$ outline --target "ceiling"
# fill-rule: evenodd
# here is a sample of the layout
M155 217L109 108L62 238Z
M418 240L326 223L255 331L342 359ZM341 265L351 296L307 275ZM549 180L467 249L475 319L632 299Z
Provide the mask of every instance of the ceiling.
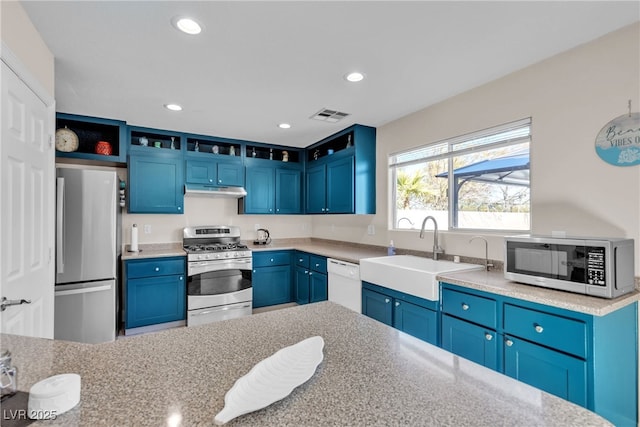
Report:
M55 57L55 84L57 111L125 120L130 124L293 146L306 146L355 123L379 126L640 20L640 1L586 1L514 2L410 1L229 2L215 1L94 1L90 2L22 1L25 9ZM200 35L190 36L177 31L170 23L177 16L193 16L204 28ZM309 119L323 107L351 114L336 124ZM349 84L342 76L355 69L367 74L365 80ZM184 111L170 112L162 106L168 103L182 104ZM293 126L286 130L276 127L284 121Z

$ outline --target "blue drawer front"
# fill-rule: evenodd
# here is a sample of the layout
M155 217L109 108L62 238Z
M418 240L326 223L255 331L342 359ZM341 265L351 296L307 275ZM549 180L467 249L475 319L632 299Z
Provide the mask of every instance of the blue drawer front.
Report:
M157 258L146 260L131 260L126 262L127 279L169 275L185 274L185 257L179 257L177 258Z
M289 265L291 261L291 255L289 251L266 251L259 253L253 253L253 268L262 267L278 265Z
M296 252L295 255L295 265L307 268L309 268L309 255L301 252Z
M582 358L586 358L586 347L587 337L586 324L580 321L508 304L504 305L504 328L505 332L536 343L575 355Z
M497 305L496 301L491 299L443 288L442 293L442 312L494 329L497 329Z
M324 257L312 255L310 257L310 261L309 268L314 271L327 274L327 259Z

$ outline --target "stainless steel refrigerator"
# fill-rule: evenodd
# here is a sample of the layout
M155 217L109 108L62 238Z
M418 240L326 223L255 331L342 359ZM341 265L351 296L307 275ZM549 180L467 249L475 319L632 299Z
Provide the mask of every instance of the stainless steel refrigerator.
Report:
M120 253L120 232L119 181L116 172L109 171L58 167L56 171L57 176L56 209L56 269L54 338L89 343L113 341L116 335L117 324L118 276L118 261Z

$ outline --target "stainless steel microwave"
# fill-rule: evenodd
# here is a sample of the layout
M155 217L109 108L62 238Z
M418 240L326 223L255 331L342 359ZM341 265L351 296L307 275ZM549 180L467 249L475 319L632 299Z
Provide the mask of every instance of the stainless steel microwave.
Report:
M528 284L606 298L614 298L633 291L635 287L634 268L634 239L602 238L590 238L531 236L514 236L505 238L504 278Z

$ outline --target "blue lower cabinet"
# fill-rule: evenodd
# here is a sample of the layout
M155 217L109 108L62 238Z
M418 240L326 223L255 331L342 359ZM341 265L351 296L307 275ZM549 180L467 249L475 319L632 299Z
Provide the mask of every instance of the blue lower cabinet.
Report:
M442 317L442 348L467 359L484 366L495 370L499 370L498 359L498 350L499 340L495 331L443 314Z
M393 326L393 308L392 297L363 288L362 293L362 313L367 316L379 321L389 326Z
M587 364L584 360L571 356L509 336L504 336L505 366L504 373L516 379L582 406L587 407Z
M438 345L439 339L439 330L437 306L439 302L427 300L372 284L363 281L362 298L362 313L381 322L434 345Z
M326 257L323 257L302 252L296 250L295 257L294 281L295 293L295 301L299 304L305 304L328 300L328 282Z
M499 371L518 380L587 408L602 416L617 426L637 426L638 414L638 325L637 303L633 303L602 316L591 315L475 290L442 282L441 286L442 328L442 347L451 352Z
M309 274L309 285L310 291L309 302L312 303L322 301L326 301L328 298L328 279L326 274L319 273L312 271Z
M309 303L310 299L309 276L309 272L308 268L302 267L296 267L294 272L295 302L300 305Z
M171 257L169 258L155 258L125 261L125 299L124 303L125 317L125 328L128 329L175 321L186 320L186 296L185 261L184 257Z
M269 267L254 268L252 277L253 297L253 306L256 308L292 302L291 301L291 271L290 266L275 266Z
M253 273L252 277L253 299L253 304L254 308L262 307L292 302L292 277L291 262L292 252L288 250L283 250L279 251L269 251L253 252Z

